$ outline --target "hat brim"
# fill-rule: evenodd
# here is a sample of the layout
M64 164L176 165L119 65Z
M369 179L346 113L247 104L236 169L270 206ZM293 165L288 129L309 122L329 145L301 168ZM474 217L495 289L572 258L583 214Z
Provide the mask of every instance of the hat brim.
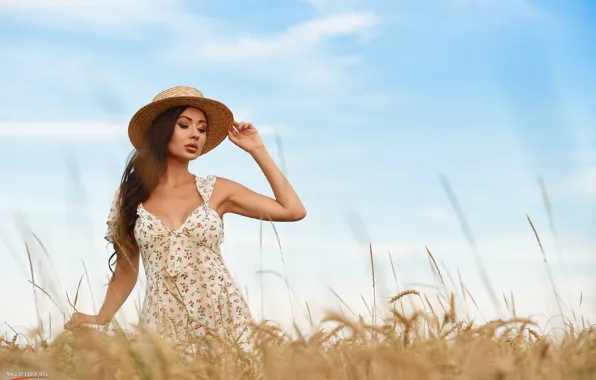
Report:
M142 107L134 114L129 123L128 132L129 138L133 146L137 149L141 147L147 131L156 117L165 111L173 107L181 106L194 107L200 109L206 116L208 125L207 138L200 155L206 154L223 142L228 135L229 128L233 125L234 119L233 114L227 106L220 102L212 99L192 96L178 96L154 101Z

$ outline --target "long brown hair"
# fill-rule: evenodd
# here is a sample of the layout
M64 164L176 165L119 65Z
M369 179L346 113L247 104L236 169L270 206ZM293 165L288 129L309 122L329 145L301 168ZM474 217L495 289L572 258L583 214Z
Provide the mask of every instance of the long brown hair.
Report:
M137 208L140 203L146 201L157 185L159 178L165 173L169 142L173 134L175 126L177 120L187 107L182 106L169 109L164 112L154 119L145 136L143 144L139 149L132 152L129 157L119 187L118 211L114 225L113 238L114 253L109 257L108 264L114 281L115 275L111 263L114 258L118 262L125 258L129 265L131 259L138 249L134 235L134 228L137 217Z

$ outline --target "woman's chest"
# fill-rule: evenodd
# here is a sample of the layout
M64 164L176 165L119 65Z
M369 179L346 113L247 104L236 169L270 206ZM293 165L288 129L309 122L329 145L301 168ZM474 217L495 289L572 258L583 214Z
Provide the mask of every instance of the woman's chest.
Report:
M168 230L175 230L183 226L187 219L204 204L203 198L197 193L193 193L187 190L170 190L167 192L156 192L141 205L153 218L158 219Z
M223 237L223 222L215 211L210 209L205 205L201 205L191 212L178 228L173 229L164 224L161 220L147 211L140 207L139 216L135 223L135 237L139 245L144 248L152 247L155 248L161 248L174 245L181 248L190 248L204 245L208 246L212 246L221 242Z

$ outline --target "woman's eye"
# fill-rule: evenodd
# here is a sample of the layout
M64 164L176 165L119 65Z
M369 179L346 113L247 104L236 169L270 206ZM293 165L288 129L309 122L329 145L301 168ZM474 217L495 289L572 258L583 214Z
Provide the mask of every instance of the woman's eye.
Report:
M188 128L190 126L183 124L179 124L180 127L184 129Z
M199 132L202 133L206 133L206 129L199 129Z

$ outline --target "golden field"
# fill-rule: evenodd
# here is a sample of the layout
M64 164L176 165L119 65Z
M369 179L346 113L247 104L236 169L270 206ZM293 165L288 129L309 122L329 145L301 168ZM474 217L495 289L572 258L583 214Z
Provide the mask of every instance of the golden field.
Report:
M330 315L325 321L330 327L317 329L315 333L292 338L271 324L262 324L254 327L255 347L251 363L242 360L243 355L231 346L220 346L219 355L213 350L188 362L159 337L140 329L136 334L103 332L91 328L60 334L50 343L30 337L36 341L28 346L19 346L5 340L0 348L0 371L44 371L52 379L311 379L562 379L596 379L596 334L593 328L577 329L573 326L559 339L539 335L533 328L532 321L523 319L496 321L477 326L468 321L458 318L456 310L449 308L441 315L429 310L406 315L399 313L397 306L383 324L369 325L362 320L346 320L342 315ZM402 297L421 297L417 291L411 290L403 292ZM205 346L213 347L215 342L204 341Z
M139 326L133 331L117 328L84 328L60 333L49 342L41 338L44 334L41 328L24 336L15 331L12 338L7 335L0 344L0 375L12 371L42 371L53 379L306 379L310 380L325 379L550 379L596 379L596 330L583 320L574 324L569 320L563 333L540 334L534 321L516 316L514 298L504 300L512 319L479 324L459 315L453 293L437 295L439 309L429 301L428 296L414 289L406 289L391 299L383 316L373 316L368 323L363 317L348 319L343 312L331 313L317 324L312 321L313 330L307 334L296 328L290 334L269 321L253 326L255 348L249 359L233 345L225 345L215 339L195 341L195 346L205 348L193 360L166 343L162 338ZM421 307L408 312L404 307L404 302L414 300ZM461 283L462 292L476 303L468 289ZM436 266L431 265L442 280L442 275ZM28 343L16 344L19 336ZM372 275L374 288L374 266ZM428 252L432 264L432 254Z

